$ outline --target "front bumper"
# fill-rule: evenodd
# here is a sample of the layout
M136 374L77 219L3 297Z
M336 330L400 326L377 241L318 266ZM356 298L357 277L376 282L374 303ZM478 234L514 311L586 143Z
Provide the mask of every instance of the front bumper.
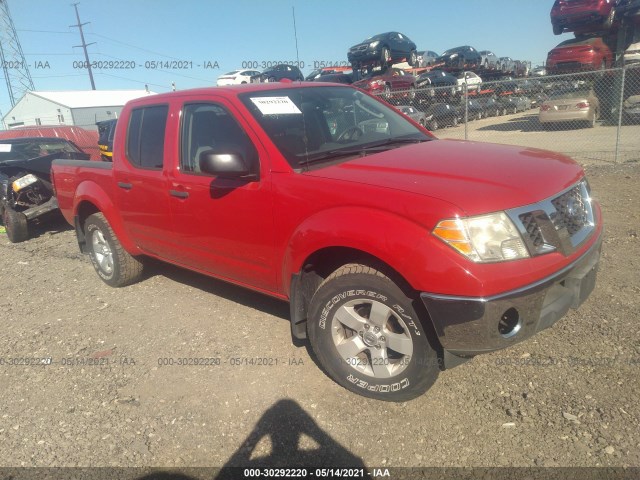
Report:
M578 308L594 289L602 242L601 236L588 251L570 265L552 276L522 288L487 298L471 297L461 297L422 293L421 298L430 316L440 343L445 351L456 356L468 357L505 348L531 337L536 333L551 326L571 309ZM511 322L517 321L517 325L509 334L501 333L499 326L505 319Z

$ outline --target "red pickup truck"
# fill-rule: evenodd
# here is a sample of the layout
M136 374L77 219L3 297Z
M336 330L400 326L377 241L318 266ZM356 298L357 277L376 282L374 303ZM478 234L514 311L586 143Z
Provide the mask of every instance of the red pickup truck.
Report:
M449 368L479 354L508 347L548 327L585 300L594 287L601 246L602 221L599 205L593 200L582 168L566 156L537 149L438 139L387 104L353 87L328 84L292 83L220 87L168 93L135 100L125 106L116 127L113 162L53 161L53 180L61 212L75 228L81 250L89 255L99 276L110 286L120 287L141 279L144 257L153 257L261 292L290 302L292 336L309 340L322 366L334 380L355 393L383 400L402 401L419 396L432 385L441 369Z

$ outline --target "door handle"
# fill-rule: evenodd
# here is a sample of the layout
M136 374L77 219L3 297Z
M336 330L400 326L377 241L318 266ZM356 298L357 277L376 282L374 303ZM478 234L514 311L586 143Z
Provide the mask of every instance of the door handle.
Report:
M170 190L169 192L171 196L178 198L185 199L189 197L189 193L184 191Z
M119 182L117 183L118 187L122 188L126 190L128 190L132 189L133 185L131 183Z

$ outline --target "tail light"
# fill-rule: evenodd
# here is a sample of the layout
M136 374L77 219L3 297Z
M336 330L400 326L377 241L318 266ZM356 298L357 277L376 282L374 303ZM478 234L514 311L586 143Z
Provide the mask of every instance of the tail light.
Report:
M581 102L576 105L577 108L582 109L589 108L590 105L589 102Z
M544 105L544 103L540 108L541 111L547 111L551 109L552 108L548 105Z

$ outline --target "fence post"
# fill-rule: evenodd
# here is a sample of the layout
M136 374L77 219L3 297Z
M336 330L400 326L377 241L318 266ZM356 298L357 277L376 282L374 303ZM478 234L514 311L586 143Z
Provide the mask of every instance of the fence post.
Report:
M465 131L464 135L464 139L468 141L468 90L466 81L462 84L463 86L463 99L465 107L464 122Z
M614 162L618 164L619 158L619 148L621 131L623 114L624 93L626 72L626 66L623 62L622 73L621 77L619 98L618 111L617 130L615 147L615 151Z

